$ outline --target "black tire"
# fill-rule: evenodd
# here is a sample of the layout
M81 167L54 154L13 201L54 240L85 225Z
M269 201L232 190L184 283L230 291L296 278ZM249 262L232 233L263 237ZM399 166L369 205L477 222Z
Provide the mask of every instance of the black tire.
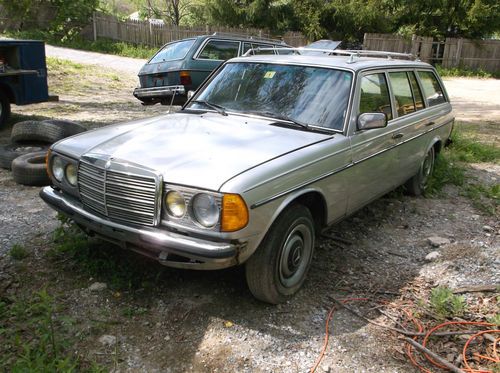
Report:
M283 303L296 293L301 287L307 275L313 256L315 237L314 223L309 209L297 203L286 209L275 221L257 250L246 262L245 270L247 283L252 294L259 300L273 304Z
M12 175L15 182L19 184L34 186L50 185L50 180L46 170L45 163L46 151L42 151L40 152L29 153L16 158L12 163Z
M75 135L80 133L86 131L86 128L75 122L64 120L45 120L41 122L44 123L50 123L60 127L64 133L64 137L67 137Z
M17 143L28 141L37 141L51 144L65 138L64 131L60 126L50 123L29 120L17 123L13 126L11 137L11 141Z
M429 179L432 174L434 168L435 156L435 150L432 146L427 153L416 175L407 181L405 185L407 192L411 195L416 196L420 196L425 193L428 186Z
M0 127L1 127L5 124L11 113L10 102L7 96L4 92L0 90Z
M49 149L47 144L27 144L12 144L4 145L0 146L0 167L11 170L12 161L22 155Z

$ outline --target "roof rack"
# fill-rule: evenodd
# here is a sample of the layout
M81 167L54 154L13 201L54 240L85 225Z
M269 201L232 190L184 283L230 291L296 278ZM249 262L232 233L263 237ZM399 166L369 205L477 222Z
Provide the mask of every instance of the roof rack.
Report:
M216 36L230 37L239 38L244 38L250 40L260 41L267 42L273 42L271 43L286 45L286 44L283 40L263 37L253 35L243 34L233 33L219 32L215 32L211 35Z
M356 62L356 59L362 57L375 57L391 59L397 59L418 60L418 58L412 54L382 51L362 50L358 50L322 49L298 47L299 48L253 48L247 51L243 56L249 56L255 54L255 52L270 50L276 50L291 51L295 54L300 55L310 53L323 53L329 55L342 55L349 56L348 64Z

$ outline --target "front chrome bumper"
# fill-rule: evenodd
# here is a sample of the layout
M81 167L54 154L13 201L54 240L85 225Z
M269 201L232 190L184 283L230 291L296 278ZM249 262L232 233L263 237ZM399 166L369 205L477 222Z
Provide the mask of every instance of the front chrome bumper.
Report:
M186 95L185 87L181 85L177 85L175 86L165 86L146 88L135 88L133 94L137 99L146 98L169 97L173 95Z
M204 269L215 269L228 267L238 264L237 258L240 251L245 245L237 243L209 241L155 228L125 225L105 219L84 209L82 204L78 200L48 186L40 190L40 197L52 208L66 215L88 231L129 249L133 250L157 260L164 265L181 268ZM171 254L189 259L188 261L171 260Z

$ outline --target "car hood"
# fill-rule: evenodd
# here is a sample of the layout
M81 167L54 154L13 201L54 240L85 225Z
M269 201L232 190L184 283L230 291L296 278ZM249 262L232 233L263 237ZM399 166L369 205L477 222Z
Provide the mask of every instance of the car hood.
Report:
M265 119L244 117L234 115L224 116L214 113L202 114L172 114L140 121L110 126L78 135L59 142L53 147L54 151L63 153L71 157L78 158L85 155L124 161L159 171L166 182L203 188L211 190L218 190L224 182L245 171L280 156L330 137L330 135L287 128L270 125L273 121Z

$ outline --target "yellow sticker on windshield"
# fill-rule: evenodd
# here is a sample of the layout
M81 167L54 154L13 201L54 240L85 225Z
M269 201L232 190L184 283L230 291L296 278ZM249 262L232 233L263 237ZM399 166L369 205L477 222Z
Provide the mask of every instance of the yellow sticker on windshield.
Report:
M264 74L264 78L268 79L272 79L274 76L276 72L274 71L267 71L265 75Z

